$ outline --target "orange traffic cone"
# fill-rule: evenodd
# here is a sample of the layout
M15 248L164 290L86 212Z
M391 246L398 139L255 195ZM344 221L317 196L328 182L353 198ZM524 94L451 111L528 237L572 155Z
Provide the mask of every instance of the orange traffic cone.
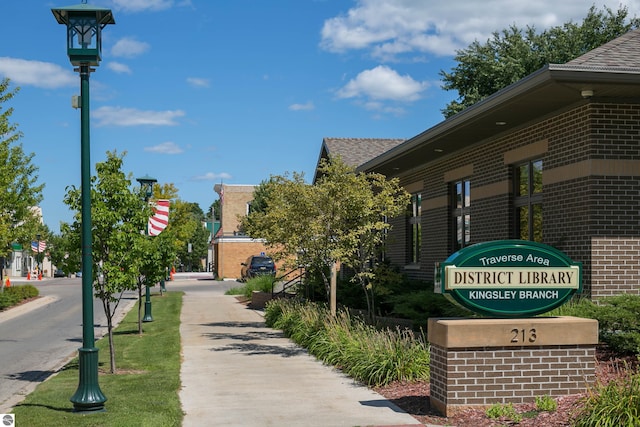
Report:
M42 280L42 273L38 273L38 280Z
M30 280L31 278L31 274L29 271L27 274L27 280Z
M11 286L10 278L7 275L6 279L5 284L7 288Z

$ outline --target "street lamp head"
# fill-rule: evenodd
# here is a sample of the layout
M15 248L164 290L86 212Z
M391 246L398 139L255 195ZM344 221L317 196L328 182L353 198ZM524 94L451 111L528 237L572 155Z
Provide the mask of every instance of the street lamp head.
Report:
M148 200L153 194L153 184L157 182L157 179L154 178L149 176L150 175L145 175L145 176L137 178L136 179L140 184L143 189L144 189L146 198Z
M51 10L58 23L63 24L67 26L67 51L71 64L75 66L85 65L94 66L98 66L101 59L101 31L107 24L116 24L111 11L112 10L89 5L84 2L82 4L52 9Z

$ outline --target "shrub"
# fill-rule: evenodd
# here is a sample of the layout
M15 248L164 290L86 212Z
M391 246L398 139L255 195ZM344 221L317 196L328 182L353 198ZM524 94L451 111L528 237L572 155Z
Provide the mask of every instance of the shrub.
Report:
M4 310L17 304L26 299L37 297L39 293L38 289L32 285L21 285L19 286L15 286L4 288L4 291L0 293L0 310Z
M640 354L640 296L624 294L618 296L606 298L600 301L601 305L597 306L595 317L599 321L600 335L600 339L608 345L613 350L621 353Z
M340 310L335 317L331 316L326 306L312 303L304 303L286 300L275 300L268 303L265 310L265 319L267 326L280 329L296 343L308 349L309 353L326 363L342 369L347 375L370 386L384 385L393 381L402 380L429 379L429 348L424 337L416 337L412 331L399 329L393 330L386 329L378 330L356 318L352 318L346 310Z
M274 275L261 275L250 279L245 283L241 286L236 287L228 290L225 294L228 295L242 295L250 299L253 291L272 292L272 289L274 281Z
M603 298L596 304L586 299L572 301L545 315L565 315L596 319L599 323L599 339L615 352L625 354L640 354L640 296L636 295L623 294L618 296Z
M545 396L539 397L539 396L535 398L535 406L538 411L543 411L552 412L556 410L558 405L555 399L554 399L548 395L543 395Z
M521 422L523 418L521 414L517 413L512 403L503 404L499 403L494 404L486 410L486 415L490 418L494 419L498 419L509 420L515 423Z
M390 298L393 303L393 315L404 318L411 319L416 326L426 327L428 319L432 317L470 317L475 315L473 313L451 302L443 294L434 294L432 285L427 288L409 293L400 294Z
M588 396L584 399L582 408L572 425L579 427L589 427L594 426L603 427L636 426L640 425L640 374L636 373L622 376L606 385L599 384L594 390L590 390Z

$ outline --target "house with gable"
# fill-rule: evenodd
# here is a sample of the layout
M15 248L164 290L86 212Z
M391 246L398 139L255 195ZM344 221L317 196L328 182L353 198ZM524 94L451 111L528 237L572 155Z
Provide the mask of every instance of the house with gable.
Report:
M376 157L388 151L406 140L402 139L364 138L323 138L322 144L314 176L313 182L315 183L319 176L318 167L322 159L328 160L331 157L340 157L344 163L355 168Z
M409 215L392 219L385 257L414 279L434 280L434 266L461 248L480 242L511 239L531 240L551 245L583 264L583 293L595 299L621 293L640 293L640 30L634 30L565 64L550 64L459 113L357 165L357 171L382 173L390 178L399 177L402 186L412 195ZM324 139L320 157L338 150L345 157L348 147L336 150L331 141ZM353 155L361 150L354 144Z

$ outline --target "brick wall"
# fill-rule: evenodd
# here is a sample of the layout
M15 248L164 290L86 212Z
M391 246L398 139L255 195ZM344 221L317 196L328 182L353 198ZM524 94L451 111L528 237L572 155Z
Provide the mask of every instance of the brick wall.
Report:
M433 406L447 416L469 407L484 407L496 403L520 403L533 402L535 398L547 395L554 397L582 393L595 379L595 345L579 345L531 347L462 348L456 349L448 349L431 344L430 398Z
M610 104L593 102L578 104L573 108L491 140L478 142L469 141L468 148L400 176L401 185L422 188L422 247L420 268L405 270L410 277L429 281L433 280L433 265L444 260L453 252L452 241L453 226L451 216L449 178L453 170L471 171L467 177L471 183L471 244L486 241L514 238L513 179L513 165L522 161L538 158L543 159L543 242L563 251L573 260L583 264L583 284L585 296L602 296L608 294L608 261L600 259L592 266L592 240L622 239L633 242L640 238L640 104ZM406 268L406 218L393 220L394 227L389 235L388 257L396 265ZM610 284L614 290L640 293L640 262L623 264L627 275L617 274L618 282ZM630 248L638 256L637 245Z
M592 239L592 265L593 273L591 278L593 291L592 298L599 298L624 293L639 294L640 272L638 268L640 264L640 238L613 238L597 237Z
M266 250L264 242L260 240L255 240L247 237L243 238L227 238L219 238L215 246L216 261L215 259L216 272L219 278L234 278L236 279L241 277L241 263L246 261L247 258L252 255L257 255Z
M224 191L221 216L221 225L224 235L232 235L239 231L239 217L243 217L247 215L248 203L253 200L253 193L256 186L248 185L232 185L222 184L221 186Z

